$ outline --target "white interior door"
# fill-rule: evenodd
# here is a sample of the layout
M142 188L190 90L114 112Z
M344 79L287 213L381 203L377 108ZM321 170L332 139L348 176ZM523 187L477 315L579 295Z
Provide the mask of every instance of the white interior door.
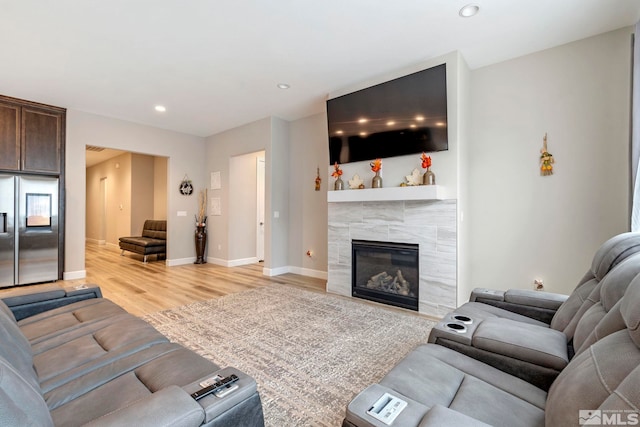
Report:
M256 176L257 182L257 226L256 256L260 262L264 261L265 235L265 223L264 225L265 217L265 159L260 157L257 160L257 172Z

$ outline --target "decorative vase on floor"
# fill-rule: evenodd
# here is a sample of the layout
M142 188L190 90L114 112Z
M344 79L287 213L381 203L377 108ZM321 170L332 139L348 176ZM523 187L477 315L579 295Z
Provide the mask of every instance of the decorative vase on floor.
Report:
M196 260L193 264L202 264L206 263L204 256L206 246L207 236L206 230L206 226L196 226L195 239L196 256Z
M435 185L436 183L435 179L435 175L430 169L430 167L427 167L426 171L423 176L423 185Z
M338 177L335 181L334 186L334 190L338 191L344 189L344 183L340 177Z
M372 180L372 188L382 188L383 185L382 178L380 175L379 171L377 171L376 170L375 175Z

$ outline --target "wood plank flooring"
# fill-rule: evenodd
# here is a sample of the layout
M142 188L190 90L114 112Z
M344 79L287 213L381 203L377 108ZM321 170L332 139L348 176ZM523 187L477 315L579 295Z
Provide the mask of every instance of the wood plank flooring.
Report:
M143 263L140 255L125 252L125 256L120 256L120 250L115 247L86 243L86 264L87 278L79 280L59 281L64 286L95 283L101 287L104 296L121 306L131 313L139 316L150 313L246 290L261 286L267 286L271 283L281 283L321 292L325 291L326 280L291 274L269 277L262 274L263 264L256 264L229 268L208 263L200 265L191 264L169 267L162 261L156 261L154 256L150 256L148 264Z

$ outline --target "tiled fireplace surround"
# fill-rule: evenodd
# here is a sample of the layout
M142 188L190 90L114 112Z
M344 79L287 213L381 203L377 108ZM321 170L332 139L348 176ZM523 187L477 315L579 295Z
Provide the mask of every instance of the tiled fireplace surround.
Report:
M457 283L456 276L457 243L456 233L456 200L396 200L394 201L373 201L329 202L328 207L328 272L327 291L351 297L351 243L352 239L409 243L419 244L419 313L441 317L455 308Z

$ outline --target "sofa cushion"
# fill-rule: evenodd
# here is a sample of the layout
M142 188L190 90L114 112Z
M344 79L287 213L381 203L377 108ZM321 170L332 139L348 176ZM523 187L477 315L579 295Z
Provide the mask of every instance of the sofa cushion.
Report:
M207 377L220 368L211 362L182 346L167 343L155 345L93 371L45 394L45 400L51 412L55 425L80 425L127 406L139 399L143 399L158 391L171 385L184 386Z
M549 328L541 328L537 326L506 319L485 319L478 326L473 335L472 345L477 348L531 363L560 371L566 366L569 360L567 349L567 339L563 333Z
M397 364L379 383L428 407L439 405L444 406L488 424L496 426L544 426L545 392L524 381L509 375L479 361L438 345L428 344L418 347ZM505 413L518 413L517 417L505 417Z
M121 243L126 243L134 246L147 247L162 247L166 246L166 240L162 240L154 238L138 237L122 237L119 239Z
M137 317L129 315L119 316L111 322L96 330L67 341L61 342L56 346L34 354L33 363L39 378L43 392L80 376L86 373L145 348L155 344L168 342L167 338L161 334L150 325ZM35 347L41 348L49 342L44 342ZM58 336L51 340L58 342Z
M94 298L74 303L52 310L20 320L18 324L26 337L32 344L44 339L48 339L54 336L71 330L86 324L109 318L116 315L128 313L123 308L104 298Z

